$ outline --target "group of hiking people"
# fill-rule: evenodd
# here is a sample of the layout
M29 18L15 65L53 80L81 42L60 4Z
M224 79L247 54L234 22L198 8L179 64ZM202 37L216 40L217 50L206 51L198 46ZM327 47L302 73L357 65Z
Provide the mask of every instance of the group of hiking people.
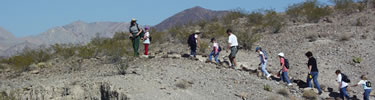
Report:
M148 47L150 44L151 39L148 26L144 30L138 26L135 19L132 18L130 28L129 26L130 37L132 40L134 51L134 56L139 56L138 49L140 40L143 40L145 50L144 54L147 58L148 54ZM319 95L323 93L318 82L318 77L319 71L317 65L317 60L313 56L312 52L308 51L305 55L308 59L307 64L308 73L306 81L308 87L312 88L311 80L313 80L314 85L317 90ZM238 46L239 46L236 35L234 35L231 29L227 29L226 32L228 36L228 43L227 47L226 52L231 51L228 57L230 61L230 67L236 69L237 65L235 58L238 51ZM278 54L281 68L277 76L281 78L279 79L284 82L289 86L293 85L292 84L288 77L289 65L289 61L285 58L285 54L282 52ZM339 71L341 70L336 70L335 74L338 76L336 80L339 86L340 98L345 99L345 98L350 99L350 98L346 91L349 85L350 81L347 76ZM266 70L267 64L267 59L268 59L266 51L260 47L256 47L255 51L258 55L260 60L260 64L259 64L263 77L266 77L266 79L271 79L271 74ZM190 57L196 57L196 51L200 44L199 35L202 33L198 30L195 30L193 34L189 35L187 42L190 48ZM367 80L366 76L362 75L360 78L361 80L356 84L351 86L356 86L360 85L364 89L363 98L365 100L369 100L369 96L371 91L371 82ZM220 52L222 48L221 47L215 38L212 38L210 42L212 43L212 50L209 55L208 60L211 61L213 56L215 63L219 64L220 62L218 59Z

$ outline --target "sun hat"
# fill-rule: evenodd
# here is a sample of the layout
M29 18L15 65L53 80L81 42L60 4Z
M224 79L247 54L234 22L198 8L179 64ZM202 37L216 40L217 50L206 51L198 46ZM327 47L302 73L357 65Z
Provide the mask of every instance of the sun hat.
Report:
M195 33L199 34L202 33L198 30L195 30L194 34Z
M136 21L138 21L134 18L131 19L132 22Z
M145 29L146 30L148 30L150 28L146 26Z
M283 57L284 57L284 52L283 54L282 52L277 55Z

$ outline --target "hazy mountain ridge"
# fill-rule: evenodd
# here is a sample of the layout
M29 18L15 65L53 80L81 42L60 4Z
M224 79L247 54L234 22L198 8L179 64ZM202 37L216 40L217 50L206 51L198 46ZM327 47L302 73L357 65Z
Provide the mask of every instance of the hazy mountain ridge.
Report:
M29 36L21 38L18 38L14 37L11 33L6 31L5 29L1 29L0 34L2 35L0 38L1 43L0 44L0 55L3 56L10 56L15 54L19 52L25 48L25 47L32 48L36 48L40 45L44 45L61 44L83 44L89 42L93 38L97 36L104 37L111 37L113 36L115 32L128 32L129 23L127 22L98 22L88 23L81 21L77 21L70 24L63 26L57 26L59 27L52 28L47 31L35 36Z

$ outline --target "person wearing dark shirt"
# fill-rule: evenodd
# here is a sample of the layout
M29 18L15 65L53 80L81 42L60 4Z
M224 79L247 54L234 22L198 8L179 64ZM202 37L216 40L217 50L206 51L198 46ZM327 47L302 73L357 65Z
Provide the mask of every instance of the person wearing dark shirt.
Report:
M305 53L305 56L309 59L307 65L309 70L308 74L307 81L306 80L308 87L312 88L310 87L312 87L311 84L311 80L313 80L315 86L318 90L320 95L322 92L322 91L319 84L317 78L318 80L318 71L317 62L315 58L313 56L312 52L308 51L309 52Z

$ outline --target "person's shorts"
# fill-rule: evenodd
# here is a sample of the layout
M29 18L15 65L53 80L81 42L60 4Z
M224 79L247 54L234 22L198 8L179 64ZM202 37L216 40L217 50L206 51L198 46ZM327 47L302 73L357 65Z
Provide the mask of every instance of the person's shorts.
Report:
M238 50L237 46L233 46L229 49L231 49L231 53L230 53L229 57L234 58L235 58L238 51Z

